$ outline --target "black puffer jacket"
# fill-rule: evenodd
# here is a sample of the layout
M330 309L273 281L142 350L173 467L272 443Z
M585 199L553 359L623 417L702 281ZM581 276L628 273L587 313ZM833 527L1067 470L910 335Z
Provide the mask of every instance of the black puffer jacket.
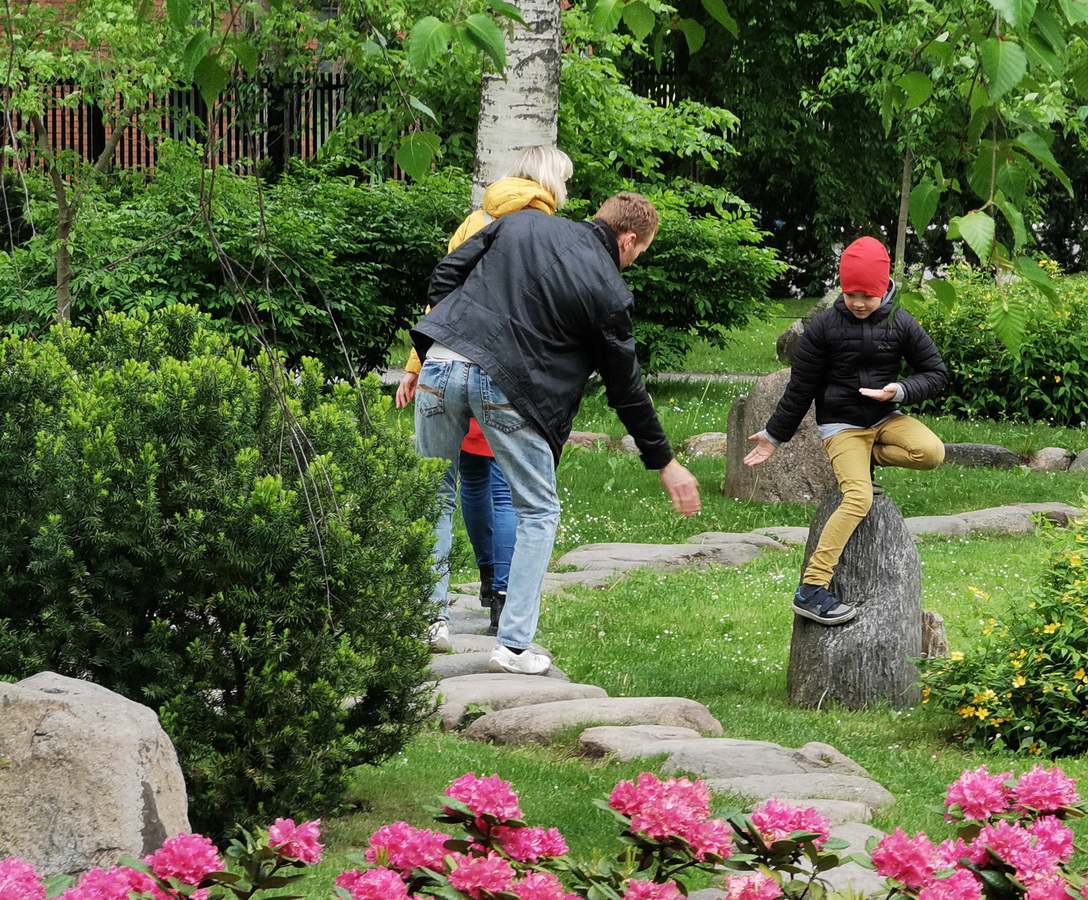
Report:
M820 313L808 324L794 354L790 381L765 429L776 442L790 441L813 400L818 425L840 423L869 428L889 415L898 406L893 402L873 400L858 393L859 388L880 389L895 381L903 386L904 402L910 403L936 396L948 381L947 370L933 341L916 320L902 308L893 310L889 301L863 320L850 313L841 294L831 308ZM914 373L900 378L903 361Z
M662 469L673 457L644 383L635 352L631 318L634 300L620 275L618 243L609 226L595 222L576 223L529 209L499 218L443 259L433 271L428 297L432 309L410 333L421 359L435 341L469 358L495 379L519 412L535 424L549 442L557 463L578 409L587 380L595 369L600 373L610 403L638 446L647 469Z

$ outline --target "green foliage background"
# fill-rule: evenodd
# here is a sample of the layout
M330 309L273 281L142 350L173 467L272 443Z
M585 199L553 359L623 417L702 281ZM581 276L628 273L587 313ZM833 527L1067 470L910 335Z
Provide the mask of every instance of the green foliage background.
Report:
M176 306L155 313L109 314L95 335L76 327L54 328L41 342L9 336L0 346L0 494L0 675L14 680L46 669L95 682L156 709L178 751L190 793L194 827L218 833L233 822L266 824L271 817L333 807L340 801L347 767L380 761L401 748L432 707L425 681L436 469L415 457L409 436L391 426L375 379L357 392L345 383L328 385L321 364L308 359L292 374L266 358L244 365L242 354L193 309Z

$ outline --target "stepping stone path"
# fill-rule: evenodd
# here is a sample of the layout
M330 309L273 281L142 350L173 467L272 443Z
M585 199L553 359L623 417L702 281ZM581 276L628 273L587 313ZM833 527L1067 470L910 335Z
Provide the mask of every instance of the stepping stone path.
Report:
M769 798L816 808L833 823L832 835L850 840L852 848L844 853L862 851L867 838L884 834L866 824L874 813L894 804L894 797L859 765L829 745L813 742L792 749L772 742L731 739L703 703L680 697L610 697L600 687L574 683L556 666L544 677L488 673L487 664L495 639L487 636L488 611L479 607L476 593L451 594L452 653L433 656L431 668L440 724L445 731L463 728L465 739L512 745L534 743L547 744L558 735L581 727L576 749L586 758L651 759L662 774L684 773L704 778L713 792L730 796L749 807ZM738 567L766 552L778 552L807 540L806 528L764 528L745 534L703 533L680 545L600 544L579 547L558 559L558 565L578 571L548 574L545 593L558 593L571 584L604 587L623 572L637 567L664 570L711 563ZM1063 504L1017 504L947 516L907 518L910 534L959 537L979 530L1011 534L1033 530L1036 515L1062 525L1085 511ZM861 896L884 892L882 878L851 862L825 875L835 890L849 887ZM711 888L691 893L692 900L718 900L726 895L721 889ZM467 585L461 590L474 591L478 585Z

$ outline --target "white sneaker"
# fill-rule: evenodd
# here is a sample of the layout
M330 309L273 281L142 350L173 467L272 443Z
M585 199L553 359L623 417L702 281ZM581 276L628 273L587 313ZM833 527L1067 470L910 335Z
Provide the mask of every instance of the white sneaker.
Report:
M448 622L440 619L431 625L428 638L432 652L444 653L452 650L452 645Z
M530 675L543 675L549 670L552 660L543 654L530 650L526 650L519 654L515 653L504 645L497 644L489 659L488 670L494 673L506 673Z

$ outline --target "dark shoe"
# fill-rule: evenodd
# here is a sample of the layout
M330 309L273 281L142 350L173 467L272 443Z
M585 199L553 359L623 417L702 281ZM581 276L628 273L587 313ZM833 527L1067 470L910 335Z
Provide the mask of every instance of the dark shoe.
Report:
M479 567L480 581L481 585L479 595L480 605L485 608L489 608L492 604L494 595L493 586L495 570L493 565L484 565Z
M857 608L841 603L822 586L802 584L796 591L793 603L793 610L795 614L825 625L837 625L842 624L854 618L857 612Z
M490 608L490 624L487 633L491 636L497 636L499 623L507 595L506 591L497 591L493 593L492 602Z
M874 496L880 496L884 494L884 489L882 485L876 481L872 481L872 492Z

